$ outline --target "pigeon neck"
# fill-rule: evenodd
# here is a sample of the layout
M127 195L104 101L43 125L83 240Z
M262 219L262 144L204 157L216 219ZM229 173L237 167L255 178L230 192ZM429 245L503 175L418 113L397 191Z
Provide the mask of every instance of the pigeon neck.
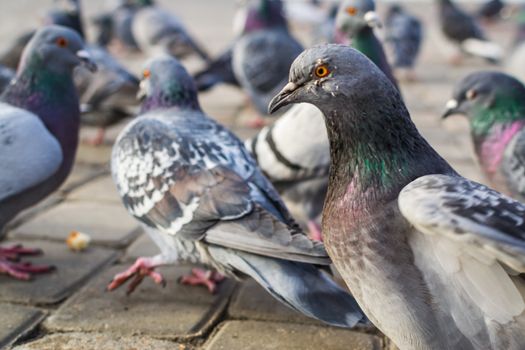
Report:
M10 83L0 98L4 102L32 112L40 118L46 127L57 139L61 145L64 156L64 166L71 166L77 149L80 119L79 102L71 72L58 73L47 69L33 60L33 65L22 65L17 77Z
M356 34L352 40L352 47L353 47L362 53L378 66L381 70L398 89L397 82L394 77L384 51L381 43L375 35L372 27L367 26L361 30Z
M155 110L172 108L189 109L200 111L202 110L198 101L196 91L192 91L189 89L182 88L177 85L172 85L172 86L162 91L157 91L157 93L147 97L143 102L141 106L141 113L144 113Z

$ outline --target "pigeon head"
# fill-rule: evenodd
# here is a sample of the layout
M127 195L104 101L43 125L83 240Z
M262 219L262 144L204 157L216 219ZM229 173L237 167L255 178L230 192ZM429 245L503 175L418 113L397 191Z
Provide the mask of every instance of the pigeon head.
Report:
M394 90L393 95L398 96L396 89L389 80L372 61L358 51L346 45L328 44L306 50L296 58L290 69L289 82L278 95L274 97L269 107L270 114L287 104L304 102L313 104L323 111L325 115L330 115L335 103L340 104L347 104L353 99L377 98L373 96L378 90L382 93ZM344 109L349 106L339 106Z
M377 14L375 11L375 5L373 0L345 0L340 4L336 18L336 28L342 32L352 37L361 31L368 28L371 28L382 25Z
M446 109L442 117L446 118L452 115L457 114L466 115L469 119L474 133L481 133L485 132L495 124L500 123L509 123L521 119L525 119L525 86L518 80L506 74L498 72L479 72L468 75L454 88L453 97L446 103Z
M283 5L281 0L252 0L245 4L244 3L237 13L234 20L234 32L236 35L240 35L257 31L263 29L278 27L287 28L287 21L284 15Z
M139 92L137 97L142 100L141 112L145 112L158 109L177 107L200 110L200 106L198 102L196 87L192 78L184 67L177 60L170 56L166 56L152 59L145 64L142 75Z
M96 66L89 54L85 49L83 40L77 32L62 26L51 25L44 27L37 31L25 48L19 65L18 74L26 70L35 71L41 70L55 73L56 74L72 74L74 68L79 65L83 65L91 71L96 71Z

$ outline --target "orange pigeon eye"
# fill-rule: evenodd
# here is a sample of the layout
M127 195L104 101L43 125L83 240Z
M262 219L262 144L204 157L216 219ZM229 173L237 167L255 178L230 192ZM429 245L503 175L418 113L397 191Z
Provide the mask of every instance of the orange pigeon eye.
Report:
M63 37L60 37L56 39L56 45L60 47L66 47L68 45L68 41Z
M143 78L147 79L148 78L149 78L151 74L149 69L144 69L143 74Z
M346 8L346 13L352 16L355 16L353 15L357 14L357 8L351 6Z
M330 71L327 66L328 65L323 64L317 67L316 67L314 72L316 77L321 78L326 77L330 72Z

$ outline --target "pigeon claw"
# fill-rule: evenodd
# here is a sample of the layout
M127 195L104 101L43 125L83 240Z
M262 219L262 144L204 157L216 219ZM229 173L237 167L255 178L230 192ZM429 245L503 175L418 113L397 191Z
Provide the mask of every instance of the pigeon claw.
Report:
M33 256L42 254L42 251L39 249L25 248L21 245L15 245L10 247L0 247L0 274L5 274L19 280L30 280L33 274L47 273L55 269L53 266L38 265L34 265L28 262L20 262L22 256Z
M126 290L126 294L130 295L143 280L147 276L153 279L155 283L165 287L166 283L164 277L159 273L153 270L157 267L152 264L148 258L138 258L132 266L125 271L116 275L106 288L109 291L113 291L121 286L131 279L131 281Z
M201 285L205 286L211 294L215 294L218 288L218 284L226 278L221 274L214 271L197 268L193 268L191 271L191 274L183 276L178 280L181 284L194 286Z

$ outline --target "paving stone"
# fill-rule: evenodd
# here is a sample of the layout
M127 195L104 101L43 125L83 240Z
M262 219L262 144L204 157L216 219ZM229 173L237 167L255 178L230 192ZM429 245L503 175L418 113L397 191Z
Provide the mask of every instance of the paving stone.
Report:
M130 246L127 250L125 256L123 260L129 261L133 261L140 257L144 257L153 256L159 254L159 249L153 242L146 233L142 233Z
M138 335L143 334L156 338L177 340L196 337L215 323L224 310L235 283L228 280L221 284L218 294L212 297L205 288L180 285L177 281L180 276L189 272L190 267L172 266L159 269L165 276L167 284L163 289L147 277L131 296L125 295L125 286L120 289L110 293L105 291L106 286L116 273L121 272L130 265L116 265L91 282L81 291L65 302L58 311L46 320L45 327L51 331L68 332L106 332L123 335Z
M45 312L35 308L24 306L4 303L0 303L0 348L5 347L15 342L29 333L42 321L46 314Z
M98 146L92 146L81 143L78 148L76 158L76 162L80 164L104 165L109 163L111 156L111 145L105 144Z
M12 236L18 238L27 238L46 239L62 241L65 240L69 233L73 230L84 232L88 234L92 237L92 243L115 247L125 247L135 239L139 232L137 223L128 213L122 205L114 203L83 201L65 201L54 207L15 229Z
M114 203L118 205L122 205L122 202L112 178L109 175L107 176L100 177L86 184L71 192L68 196L68 200L83 200L87 201L108 202Z
M287 307L275 299L258 284L251 279L243 282L231 302L228 311L230 317L236 319L246 319L270 321L289 321L299 323L304 323L322 325L320 321L305 316Z
M80 253L75 253L68 249L65 243L57 243L42 241L32 241L30 242L13 242L1 243L5 245L21 243L28 247L38 247L44 251L44 255L36 257L24 258L25 261L30 261L36 264L52 265L56 266L56 271L46 274L35 275L32 281L19 281L0 274L0 302L12 302L41 305L54 304L64 299L70 295L103 267L117 258L117 253L110 249L91 247Z
M68 192L77 187L105 173L109 173L109 168L105 166L88 164L76 163L73 168L70 174L64 183L59 190L61 192Z
M376 336L338 328L286 323L251 321L229 321L224 323L218 332L204 346L204 350L266 350L275 349L298 350L316 350L320 349L341 350L377 350L382 349L382 340Z
M194 348L190 346L169 341L159 340L143 336L120 336L111 334L97 333L66 333L64 334L51 334L35 341L14 347L13 350L99 350L103 349L120 350L190 350Z

